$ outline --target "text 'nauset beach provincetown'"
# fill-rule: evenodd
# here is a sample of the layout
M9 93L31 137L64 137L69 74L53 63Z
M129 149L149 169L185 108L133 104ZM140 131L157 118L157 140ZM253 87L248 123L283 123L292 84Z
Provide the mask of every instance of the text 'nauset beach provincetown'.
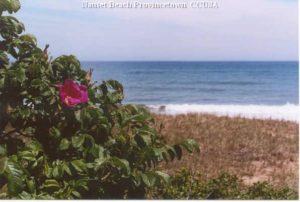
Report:
M95 2L83 1L82 4L82 8L92 9L93 8L104 9L108 8L112 9L116 8L127 9L185 9L189 8L208 9L214 9L219 8L219 6L218 2L214 1L205 1L179 2L175 2L171 1L167 2L153 2L129 1L121 2L111 1Z

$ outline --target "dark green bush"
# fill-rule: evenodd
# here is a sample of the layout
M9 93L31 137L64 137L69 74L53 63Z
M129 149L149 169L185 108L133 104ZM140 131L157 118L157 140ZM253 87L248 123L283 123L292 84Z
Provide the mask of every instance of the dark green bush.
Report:
M0 133L0 190L2 198L41 199L104 198L145 198L149 187L160 187L168 182L169 176L155 168L162 161L170 161L181 158L182 148L186 149L190 152L200 149L194 140L185 140L175 145L168 145L162 136L157 133L153 126L153 119L147 110L139 106L122 104L123 94L123 86L118 82L113 80L105 81L100 84L91 83L89 73L82 70L79 61L73 56L62 56L50 61L47 52L48 45L44 50L37 47L37 40L33 35L23 34L24 28L23 24L13 17L3 15L6 11L10 13L18 11L20 7L19 0L0 0ZM63 103L59 94L58 84L63 84L67 79L86 86L88 93L89 101L71 107Z
M183 169L171 177L169 186L167 186L162 189L155 189L154 194L156 198L173 199L244 199L266 199L279 199L294 200L298 199L298 193L286 187L278 188L271 185L266 182L258 182L250 186L242 185L241 181L235 176L224 173L219 176L220 177L209 179L205 179L198 173L193 173L185 169Z

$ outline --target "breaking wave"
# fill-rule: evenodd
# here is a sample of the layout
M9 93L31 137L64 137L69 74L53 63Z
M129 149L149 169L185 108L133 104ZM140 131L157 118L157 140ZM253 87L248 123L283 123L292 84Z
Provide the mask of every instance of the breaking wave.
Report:
M245 105L223 104L219 105L211 104L177 104L155 105L147 105L152 112L162 114L172 115L194 113L207 113L216 115L220 116L239 117L252 118L265 119L286 120L290 121L299 122L299 105L291 104L288 103L284 105Z

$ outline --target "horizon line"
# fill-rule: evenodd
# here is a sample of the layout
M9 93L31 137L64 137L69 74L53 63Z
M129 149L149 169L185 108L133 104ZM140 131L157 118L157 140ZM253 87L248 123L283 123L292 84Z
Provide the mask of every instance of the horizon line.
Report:
M299 62L299 60L78 60L81 62Z

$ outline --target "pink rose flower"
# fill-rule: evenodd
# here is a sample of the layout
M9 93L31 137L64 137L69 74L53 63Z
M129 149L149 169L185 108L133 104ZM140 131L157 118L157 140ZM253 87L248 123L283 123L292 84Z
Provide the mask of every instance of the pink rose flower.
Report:
M79 85L72 80L66 79L68 80L65 80L63 85L58 85L59 90L59 94L61 101L61 102L70 107L73 107L77 105L77 104L84 103L88 102L89 98L88 99L87 87L84 85Z

